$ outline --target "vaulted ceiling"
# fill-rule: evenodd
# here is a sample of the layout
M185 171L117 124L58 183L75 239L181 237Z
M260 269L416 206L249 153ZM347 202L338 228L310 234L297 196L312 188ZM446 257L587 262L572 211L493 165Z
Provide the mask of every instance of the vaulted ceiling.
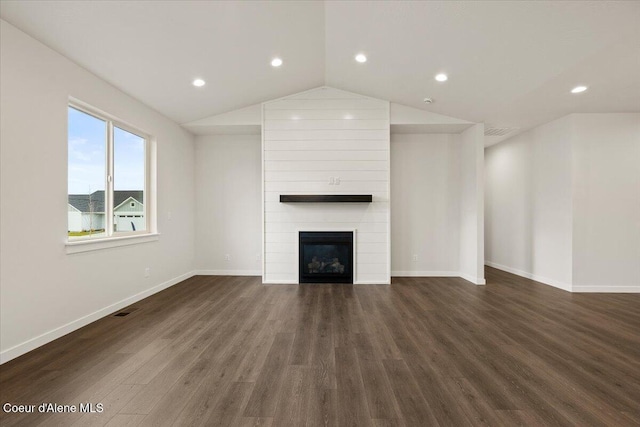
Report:
M255 2L162 1L101 2L97 1L1 1L1 17L127 93L178 122L183 123L323 85L327 85L470 121L485 122L487 126L526 129L572 112L640 112L640 2L583 2L579 1L519 2L450 1L408 2L363 1ZM569 89L582 83L590 88L580 95L572 95ZM445 84L434 81L434 74L445 72L450 78ZM199 76L208 82L203 88L194 88L190 83ZM280 68L272 68L269 61L276 56L285 60ZM365 53L369 60L362 65L353 59L356 53ZM436 102L426 106L424 97L432 97Z

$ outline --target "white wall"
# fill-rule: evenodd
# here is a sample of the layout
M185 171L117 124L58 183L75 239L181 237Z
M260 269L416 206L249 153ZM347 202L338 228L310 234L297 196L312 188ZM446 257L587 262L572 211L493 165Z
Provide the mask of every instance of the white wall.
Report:
M573 291L640 292L640 114L577 114L572 116L575 132L573 142Z
M484 273L484 158L484 124L475 124L460 135L460 233L460 244L459 269L461 277L477 284L485 284Z
M1 159L0 250L0 349L3 362L109 313L129 302L134 301L186 277L193 267L194 249L194 137L174 123L51 50L4 21L0 21L0 155ZM67 106L70 95L139 127L157 138L158 229L161 234L159 241L129 246L70 255L65 250L67 226ZM151 268L151 278L144 279L145 267ZM168 220L168 212L172 212L172 220Z
M322 88L263 104L264 211L265 253L263 279L267 283L298 283L297 230L339 230L357 229L357 243L355 257L356 272L354 283L390 283L389 220L389 103L329 88ZM301 204L279 203L280 194L373 194L373 202L368 204ZM340 177L341 185L329 185L331 176Z
M485 225L486 247L486 264L568 290L572 281L571 252L572 243L571 190L571 146L572 124L570 117L565 117L516 136L506 141L486 149L486 210Z
M391 248L392 276L459 276L460 184L460 134L400 134L391 136ZM261 175L260 171L261 153L261 137L254 135L210 135L198 137L196 145L196 186L198 193L196 216L196 268L200 274L222 274L261 275L261 264L257 257L261 250L261 216L260 207ZM418 255L418 261L413 261L413 254ZM230 255L229 262L224 259L226 254ZM331 205L335 209L346 209Z
M564 289L580 292L640 292L640 114L572 114L511 138L486 150L486 234L487 264Z
M391 136L391 256L393 276L459 276L460 187L460 136L449 134L400 134Z
M197 190L196 229L196 268L200 274L261 275L262 237L261 190L261 135L209 135L196 137L196 177L195 186ZM230 260L224 260L228 253Z

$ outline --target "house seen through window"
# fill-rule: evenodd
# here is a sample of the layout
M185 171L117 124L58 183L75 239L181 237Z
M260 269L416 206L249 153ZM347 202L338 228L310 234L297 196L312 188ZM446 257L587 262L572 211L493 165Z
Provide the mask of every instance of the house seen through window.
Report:
M68 107L68 237L70 241L84 239L113 237L149 232L146 195L147 176L147 139L133 129L85 108L72 105Z

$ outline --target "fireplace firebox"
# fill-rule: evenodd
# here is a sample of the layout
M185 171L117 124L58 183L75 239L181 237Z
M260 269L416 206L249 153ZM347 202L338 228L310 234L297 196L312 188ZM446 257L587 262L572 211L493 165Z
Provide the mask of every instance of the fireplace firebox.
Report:
M299 283L353 283L353 231L345 232L331 231L327 232L315 231L300 231L299 236Z

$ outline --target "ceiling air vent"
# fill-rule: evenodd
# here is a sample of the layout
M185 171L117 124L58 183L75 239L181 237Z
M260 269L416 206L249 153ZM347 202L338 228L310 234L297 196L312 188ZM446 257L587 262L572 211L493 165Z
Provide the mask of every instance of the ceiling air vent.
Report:
M486 136L504 136L509 134L518 130L520 128L486 128L484 134Z

